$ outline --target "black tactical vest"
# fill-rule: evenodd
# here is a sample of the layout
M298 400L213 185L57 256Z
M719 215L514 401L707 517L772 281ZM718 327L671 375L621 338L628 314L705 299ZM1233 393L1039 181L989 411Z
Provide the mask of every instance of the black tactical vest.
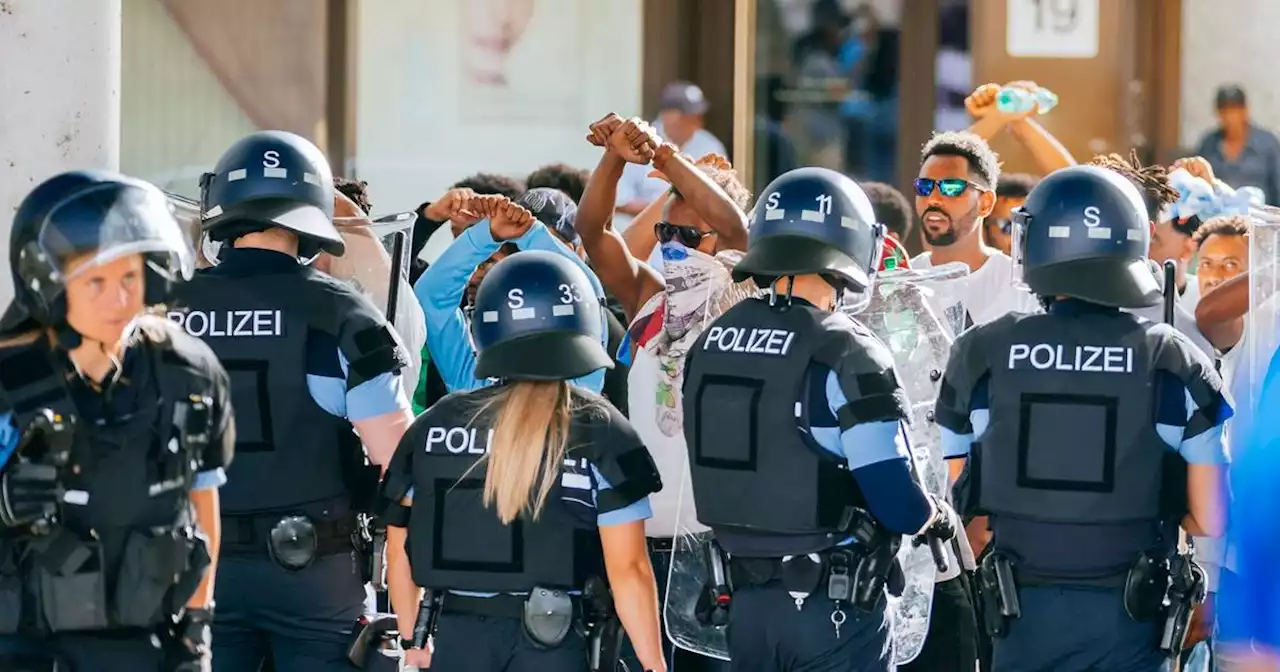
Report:
M859 346L854 323L844 316L832 316L800 302L785 309L771 308L765 298L742 300L707 328L689 353L685 372L683 414L691 477L699 522L712 528L726 551L744 556L805 553L831 548L842 536L854 508L865 505L845 460L817 446L807 432L805 404L826 402L806 399L812 363L837 370L846 351ZM835 319L843 320L850 331L832 331Z
M1168 329L1122 312L1101 312L1078 315L1010 315L985 326L970 345L984 352L990 402L989 424L976 451L980 456L977 507L997 517L1002 515L1048 523L1108 525L1160 520L1163 465L1170 449L1156 433L1156 372L1163 368L1185 380L1190 376L1186 366L1162 366L1162 352L1168 345ZM976 381L982 372L971 372Z
M236 458L228 471L228 482L220 491L223 514L243 514L289 510L308 503L344 499L349 491L343 470L353 452L362 449L349 421L329 414L315 403L307 384L307 336L312 329L338 337L341 325L351 309L343 300L346 295L333 282L320 279L315 271L301 267L284 273L246 277L200 274L180 286L176 304L187 310L168 314L190 334L201 339L213 350L229 375L236 428Z
M409 519L407 547L416 584L439 590L499 592L523 592L538 587L581 589L589 576L604 576L603 556L596 519L570 511L567 497L591 503L590 474L587 464L594 449L575 425L571 431L562 476L552 490L537 521L526 515L506 526L483 502L486 454L492 430L485 418L472 420L479 407L475 395L488 393L488 389L445 397L414 422L415 428L426 427L425 445L416 445L412 456L413 496Z
M173 347L144 341L135 345L137 361L132 362L130 385L138 387L135 411L109 422L87 421L77 410L67 386L74 374L40 342L0 349L0 405L12 409L14 426L21 432L43 408L77 420L70 462L61 477L67 492L63 509L64 525L85 539L101 540L108 575L114 573L130 531L169 529L189 523L188 494L194 472L191 466L200 457L183 450L170 450L179 435L174 425L175 403L193 394L213 397L213 390L191 364L191 360Z

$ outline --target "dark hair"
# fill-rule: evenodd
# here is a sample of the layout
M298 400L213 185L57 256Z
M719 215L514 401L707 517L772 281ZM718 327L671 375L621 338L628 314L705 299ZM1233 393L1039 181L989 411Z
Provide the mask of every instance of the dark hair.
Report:
M479 195L501 195L512 200L518 199L527 189L521 181L506 176L490 173L477 173L454 184L452 188L469 188Z
M969 131L949 132L936 132L923 147L921 158L922 162L933 156L952 156L965 158L969 162L970 171L976 174L980 182L980 186L990 188L996 185L1000 176L1000 164L997 156L985 140Z
M1027 198L1031 191L1038 183L1041 178L1025 173L1000 174L996 188L996 194L998 198L1018 198L1023 199Z
M722 169L710 164L697 164L698 168L712 180L730 199L737 207L745 213L750 207L752 197L750 192L741 181L736 171L731 169ZM671 191L677 198L683 199L683 195L672 186Z
M903 242L907 239L913 224L913 216L911 206L904 195L894 187L888 184L880 182L862 182L860 186L871 202L877 221L885 225L889 231L895 233Z
M1127 160L1119 154L1114 153L1096 156L1091 160L1089 164L1111 170L1125 177L1139 189L1147 208L1149 221L1156 221L1164 207L1177 202L1180 196L1178 191L1170 182L1165 167L1159 165L1143 166L1135 151ZM1194 230L1184 231L1179 228L1185 235L1191 235Z
M530 173L526 179L526 189L533 189L543 187L557 189L566 194L576 203L581 201L590 172L564 163L552 163L541 167Z
M367 182L354 180L342 177L334 177L334 186L336 190L351 199L367 215L372 212L372 204L368 192L368 186Z
M1251 223L1249 217L1242 215L1225 215L1208 219L1193 233L1193 239L1198 249L1202 246L1205 240L1211 235L1236 236L1244 237L1250 235Z

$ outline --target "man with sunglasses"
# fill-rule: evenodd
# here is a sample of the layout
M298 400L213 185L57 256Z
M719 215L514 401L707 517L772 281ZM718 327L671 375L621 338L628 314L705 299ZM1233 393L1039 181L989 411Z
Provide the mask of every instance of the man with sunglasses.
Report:
M1040 179L1026 173L1000 174L997 185L995 205L990 216L984 220L985 243L1006 255L1011 255L1012 235L1012 211L1022 206L1031 190Z
M736 284L729 273L747 239L746 210L749 195L732 170L710 162L700 165L663 140L643 121L610 114L589 127L588 142L606 149L589 181L575 223L585 249L609 292L617 298L629 321L628 337L616 356L631 367L628 382L629 419L651 453L667 487L650 499L655 515L645 524L659 589L664 591L677 519L679 485L685 478L683 415L680 399L683 383L684 357L707 325L729 307L756 289L752 283ZM638 219L642 221L662 211L655 229L664 262L660 272L636 257L612 222L618 182L628 164L649 165L662 173L672 187L659 201L649 204ZM717 661L694 654L669 652L668 666L693 671L717 669Z
M1035 300L1012 282L1013 265L1008 255L983 243L982 226L985 219L993 215L997 199L994 189L1000 177L999 160L988 144L977 135L967 132L936 133L924 147L919 177L914 183L916 212L920 216L925 240L931 249L912 260L912 266L925 268L959 261L970 268L965 299L969 324L983 324L1014 310L1036 310Z

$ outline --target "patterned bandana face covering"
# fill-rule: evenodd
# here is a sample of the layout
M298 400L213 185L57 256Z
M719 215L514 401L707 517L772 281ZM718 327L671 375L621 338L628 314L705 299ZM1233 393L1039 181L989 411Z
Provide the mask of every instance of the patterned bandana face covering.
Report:
M704 327L709 313L710 298L716 290L729 283L729 270L713 256L686 247L676 241L669 241L661 245L665 286L665 303L664 328L671 338L678 339L699 323Z

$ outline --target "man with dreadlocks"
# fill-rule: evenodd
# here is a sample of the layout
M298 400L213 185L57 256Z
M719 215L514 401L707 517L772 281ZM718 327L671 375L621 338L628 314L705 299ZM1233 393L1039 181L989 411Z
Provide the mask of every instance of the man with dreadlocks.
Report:
M1160 267L1165 260L1174 260L1177 266L1176 278L1178 294L1174 315L1174 326L1212 359L1215 355L1215 351L1196 326L1193 314L1195 301L1199 299L1195 283L1187 283L1186 269L1195 250L1191 237L1200 224L1199 216L1178 218L1172 207L1179 201L1179 193L1169 180L1168 171L1161 165L1143 166L1135 152L1127 159L1117 153L1096 156L1089 164L1111 170L1126 178L1137 187L1145 205L1151 228L1151 243L1148 256L1153 262L1153 273L1162 278ZM1162 306L1157 305L1130 311L1154 322L1163 322Z

